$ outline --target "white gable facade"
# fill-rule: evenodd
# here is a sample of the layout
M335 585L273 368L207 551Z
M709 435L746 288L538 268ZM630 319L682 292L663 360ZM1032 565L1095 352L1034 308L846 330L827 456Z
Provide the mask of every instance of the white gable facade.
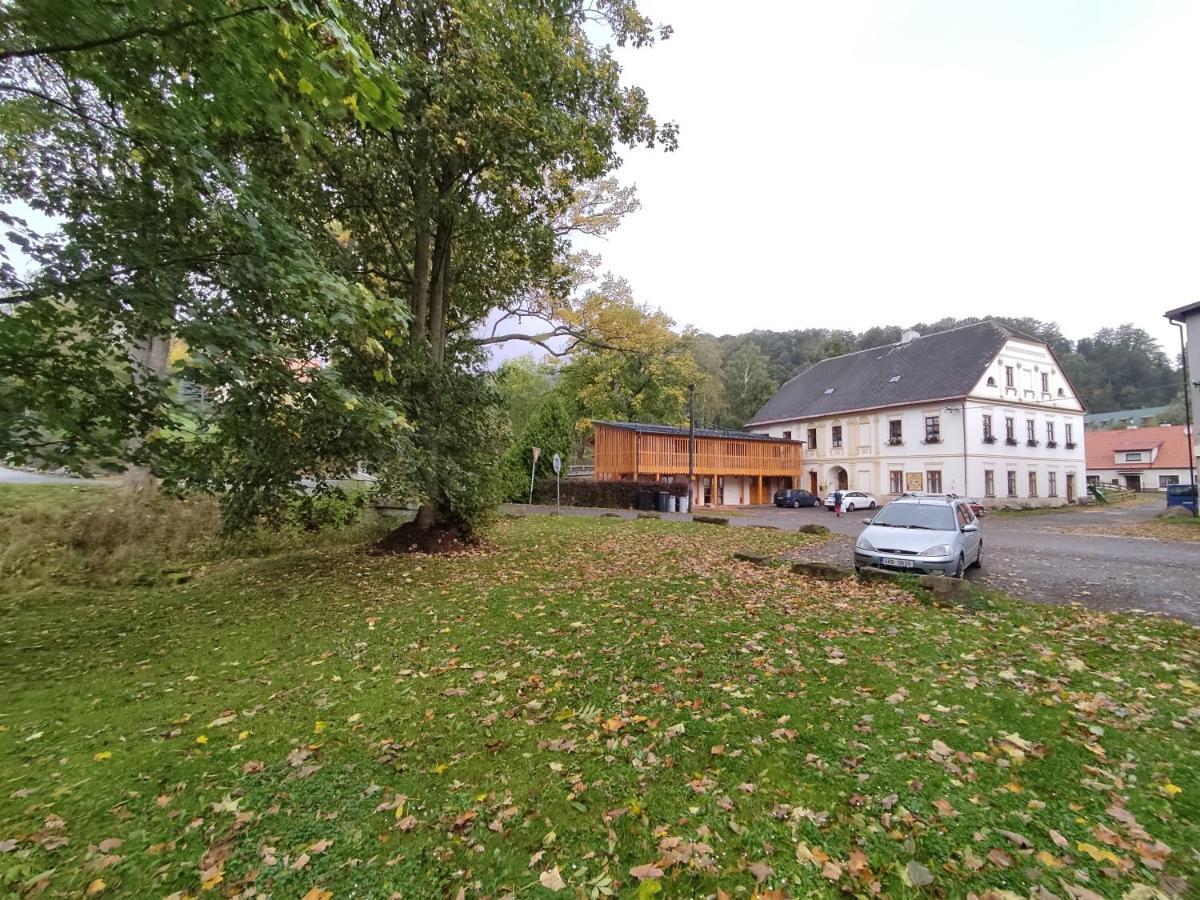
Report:
M750 423L749 430L806 443L802 487L824 495L839 488L873 493L882 503L907 491L949 492L976 499L987 506L1056 506L1078 501L1086 489L1083 406L1050 349L1039 341L1010 335L986 365L980 367L972 387L964 394L960 388L939 395L935 384L928 399L864 406L860 389L858 408L806 417L800 409L792 419ZM907 376L883 376L879 400L886 401L886 382ZM824 392L836 399L838 384L831 384Z

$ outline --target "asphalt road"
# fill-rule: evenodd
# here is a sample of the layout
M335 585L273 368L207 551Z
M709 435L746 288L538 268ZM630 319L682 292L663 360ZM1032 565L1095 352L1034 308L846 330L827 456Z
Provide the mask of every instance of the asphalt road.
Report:
M1126 525L1152 519L1162 508L1156 504L1108 509L1099 507L1018 517L985 516L982 522L985 556L983 569L970 572L970 579L1026 599L1050 603L1079 603L1096 609L1159 613L1200 624L1200 543L1175 542L1088 533L1066 532L1061 529L1094 526ZM757 506L730 514L731 526L769 525L789 529L809 523L823 524L835 532L834 538L807 551L804 557L851 566L853 541L864 527L861 521L866 512L848 513L839 518L822 509L781 509ZM507 512L545 512L552 508L509 505ZM563 509L564 514L596 515L606 511ZM667 514L665 518L687 520L686 514Z

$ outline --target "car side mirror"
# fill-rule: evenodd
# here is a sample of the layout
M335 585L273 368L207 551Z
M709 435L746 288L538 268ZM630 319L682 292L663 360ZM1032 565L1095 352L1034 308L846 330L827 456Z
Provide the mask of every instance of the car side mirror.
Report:
M870 525L872 521L871 517L866 517L861 520L862 524L866 525Z
M968 523L970 524L963 525L961 529L963 533L970 533L979 531L979 526L974 523Z

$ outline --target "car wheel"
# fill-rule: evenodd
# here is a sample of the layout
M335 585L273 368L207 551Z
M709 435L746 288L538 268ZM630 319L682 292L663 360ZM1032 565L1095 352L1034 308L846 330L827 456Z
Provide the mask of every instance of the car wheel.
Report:
M954 572L953 577L960 579L964 578L965 572L965 562L964 555L961 553L958 559L956 568Z
M876 503L875 501L871 501L869 505L869 509L875 509L876 507Z
M792 502L792 508L797 509L801 506L799 499Z
M979 545L977 555L973 565L974 568L982 568L983 558L983 542L981 541Z

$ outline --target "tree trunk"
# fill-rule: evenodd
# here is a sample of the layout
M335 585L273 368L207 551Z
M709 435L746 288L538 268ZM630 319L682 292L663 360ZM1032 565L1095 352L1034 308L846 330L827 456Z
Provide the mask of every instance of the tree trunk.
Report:
M171 339L169 335L156 335L137 341L130 350L130 356L135 365L133 380L134 385L141 385L148 379L162 378L166 376ZM128 464L123 476L123 487L129 490L142 491L151 491L157 488L157 482L148 467ZM131 451L136 451L143 443L145 435L131 439L129 447Z

